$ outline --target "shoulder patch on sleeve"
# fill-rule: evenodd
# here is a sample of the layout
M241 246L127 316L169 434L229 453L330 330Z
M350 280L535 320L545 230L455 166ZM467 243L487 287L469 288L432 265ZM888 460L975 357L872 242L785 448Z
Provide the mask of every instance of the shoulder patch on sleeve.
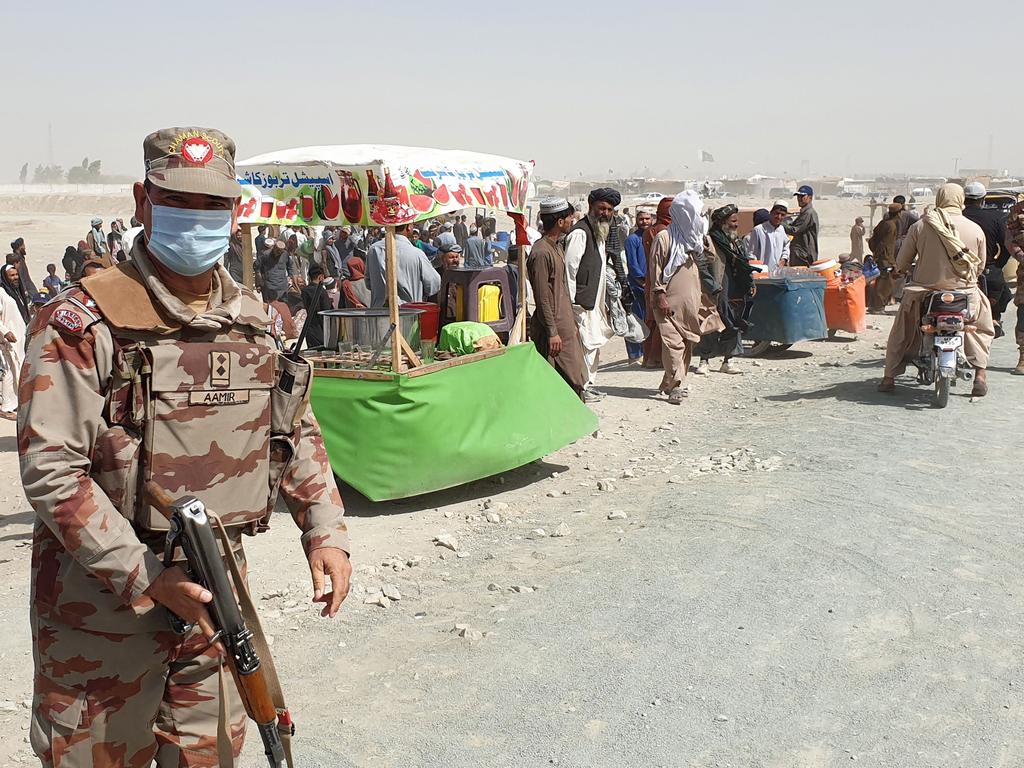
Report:
M83 336L88 328L103 318L93 299L81 290L72 290L47 305L39 314L49 316L37 318L42 322L50 325L63 332L78 336Z

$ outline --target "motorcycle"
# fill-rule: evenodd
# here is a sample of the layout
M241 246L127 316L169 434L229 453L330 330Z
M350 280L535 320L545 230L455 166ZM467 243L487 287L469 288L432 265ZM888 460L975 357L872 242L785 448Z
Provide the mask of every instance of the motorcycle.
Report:
M966 359L963 349L965 332L969 319L968 293L950 290L930 292L923 303L921 323L922 341L918 359L912 362L918 370L918 382L927 385L934 385L933 407L944 408L948 403L950 387L956 385L957 380L972 381L973 369Z

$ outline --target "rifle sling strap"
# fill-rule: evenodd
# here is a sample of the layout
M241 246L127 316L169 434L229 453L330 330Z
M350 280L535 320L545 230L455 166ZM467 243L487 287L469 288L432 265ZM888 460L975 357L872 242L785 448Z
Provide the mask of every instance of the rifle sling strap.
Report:
M286 714L287 727L281 726L279 721L279 731L286 758L288 768L294 768L291 745L292 729L290 717L271 652L246 583L239 570L231 543L223 524L217 516L210 515L225 552L230 554L226 558L237 591L241 612L248 628L253 634L253 644L258 655L271 699L279 715Z
M229 701L226 694L228 682L227 677L226 664L221 664L218 669L218 694L219 698L217 740L218 763L221 768L234 768L233 742L231 736Z

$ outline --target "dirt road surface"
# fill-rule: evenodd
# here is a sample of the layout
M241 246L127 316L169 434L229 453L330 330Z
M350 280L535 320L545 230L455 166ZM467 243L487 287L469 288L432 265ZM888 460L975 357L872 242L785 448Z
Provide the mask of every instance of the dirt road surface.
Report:
M356 571L353 592L336 621L317 616L293 525L285 515L249 547L256 593L299 728L296 749L300 766L567 766L576 767L735 766L1018 766L1024 763L1020 668L1024 537L1020 524L1021 381L1008 375L1014 351L1006 338L996 343L989 397L972 403L961 386L944 412L928 408L928 391L906 386L893 396L874 392L889 318L874 317L860 339L800 344L787 352L742 364L745 375L692 377L690 400L676 408L653 396L659 374L623 366L621 348L615 348L598 384L610 394L598 407L602 432L528 467L458 489L402 502L373 505L348 492ZM0 439L0 626L0 765L34 764L26 742L32 666L27 617L29 535L33 521L19 488L13 429L3 424ZM252 728L242 765L264 764ZM433 542L442 533L455 538L454 551Z

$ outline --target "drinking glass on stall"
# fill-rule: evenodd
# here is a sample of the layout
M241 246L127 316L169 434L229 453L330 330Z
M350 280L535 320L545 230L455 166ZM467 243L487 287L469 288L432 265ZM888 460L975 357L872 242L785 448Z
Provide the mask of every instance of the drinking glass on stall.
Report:
M422 361L425 363L434 362L435 358L435 340L421 340L421 351Z

